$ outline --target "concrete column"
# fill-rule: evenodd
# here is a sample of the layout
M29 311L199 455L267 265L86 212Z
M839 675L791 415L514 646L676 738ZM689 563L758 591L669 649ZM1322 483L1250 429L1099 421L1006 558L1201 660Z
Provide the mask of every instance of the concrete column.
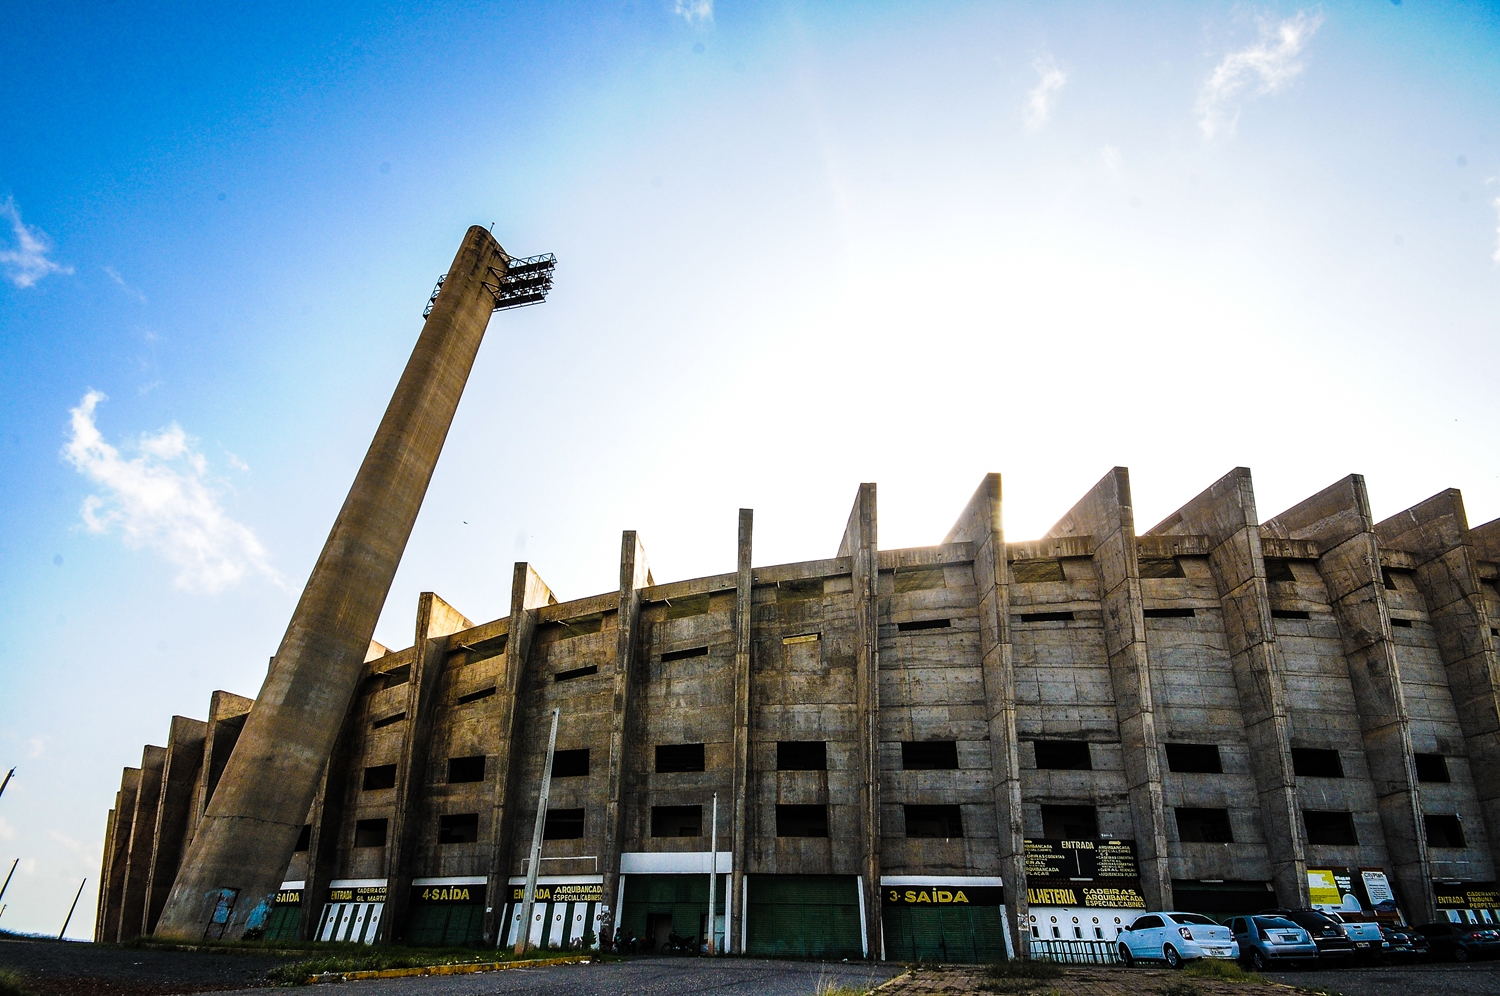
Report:
M1210 547L1209 560L1221 602L1225 636L1231 660L1265 830L1268 855L1279 901L1294 908L1309 905L1305 848L1290 752L1291 742L1283 666L1277 650L1250 470L1236 468L1145 535L1206 535Z
M434 593L424 591L419 597L414 644L416 651L407 688L407 717L397 773L396 796L387 843L387 900L380 927L380 940L387 943L399 936L404 924L416 847L422 832L431 736L438 687L448 649L448 636L474 626L472 622Z
M205 737L204 755L195 787L186 838L189 843L193 839L240 733L253 700L224 691L219 690L212 693Z
M101 879L101 890L107 894L104 903L105 912L102 925L96 926L96 935L102 941L112 943L118 939L130 837L140 783L141 769L126 767L122 773L121 787L117 794L114 820L109 844L107 877Z
M628 745L626 733L632 726L630 712L633 689L631 683L640 607L640 589L653 584L644 549L635 531L627 529L622 538L617 626L617 644L613 675L614 695L607 782L604 852L602 859L604 900L606 904L617 895L623 822L621 798ZM609 922L613 922L614 910L608 910Z
M736 638L733 716L733 765L731 801L731 845L733 869L728 899L729 911L725 926L729 953L740 954L741 922L743 915L743 893L750 834L748 792L751 774L749 768L751 658L753 609L752 535L753 530L753 509L739 509L734 627Z
M146 915L146 900L160 800L162 779L166 758L166 748L147 744L143 752L140 778L126 859L120 923L116 937L120 943L140 936Z
M107 915L109 895L108 889L110 865L113 852L117 809L112 808L107 814L106 831L101 859L101 872L98 881L100 885L96 893L96 915L93 941L100 944L105 941L103 930ZM116 805L118 806L119 794L117 790Z
M1500 840L1500 723L1500 667L1497 663L1497 644L1479 576L1479 554L1471 541L1461 493L1451 488L1374 526L1382 549L1402 551L1413 557L1414 579L1426 602L1429 618L1435 630L1457 716L1464 735L1473 779L1483 813L1489 842Z
M991 754L992 780L1005 898L1013 919L1007 925L1013 951L1029 952L1028 907L1025 879L1024 835L1016 712L1016 690L1010 624L1008 569L1002 519L1002 485L1000 474L988 473L943 543L971 543L978 604L981 658Z
M168 895L187 841L188 826L191 820L194 793L203 762L207 723L180 716L172 716L166 753L151 860L146 889L147 900L142 932L149 935L153 932Z
M317 789L318 777L363 674L363 658L412 528L495 303L485 283L494 268L503 272L508 259L490 233L475 225L466 234L368 452L311 575L225 773L185 859L158 928L159 935L195 939L203 937L223 889L237 890L224 937L235 938L265 919Z
M1146 641L1138 555L1128 470L1117 466L1047 534L1046 538L1092 537L1095 545L1093 561L1100 578L1104 635L1114 689L1127 788L1132 810L1144 897L1150 909L1171 909L1173 903L1161 769L1161 749L1157 734Z
M1319 551L1318 566L1339 626L1388 851L1394 867L1390 870L1408 918L1418 924L1435 918L1425 837L1421 830L1421 810L1413 756L1409 718L1400 679L1380 565L1379 546L1363 477L1353 474L1262 525L1262 536L1316 542Z
M518 704L540 607L557 602L550 589L529 564L519 561L514 568L509 624L502 675L497 683L497 708L499 712L495 741L496 791L492 807L490 849L485 926L485 939L498 944L504 925L501 921L508 895L515 808L510 802L518 797L516 752L512 749L518 738Z
M860 790L859 795L862 899L866 918L865 928L871 957L878 957L882 940L880 877L879 743L878 568L876 484L861 483L837 556L851 558L853 595L857 601L855 657L856 704L859 721Z

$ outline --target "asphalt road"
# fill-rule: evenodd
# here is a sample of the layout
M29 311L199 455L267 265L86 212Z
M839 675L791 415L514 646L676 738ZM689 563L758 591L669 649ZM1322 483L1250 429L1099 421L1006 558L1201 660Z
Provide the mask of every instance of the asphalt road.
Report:
M1427 993L1445 996L1500 996L1500 961L1464 964L1420 964L1305 972L1265 972L1267 979L1309 988L1332 990L1351 996L1422 996Z

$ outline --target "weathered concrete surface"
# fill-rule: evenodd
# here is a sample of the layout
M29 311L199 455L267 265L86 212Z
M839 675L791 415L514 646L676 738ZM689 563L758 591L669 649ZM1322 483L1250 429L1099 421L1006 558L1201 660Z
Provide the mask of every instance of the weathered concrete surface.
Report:
M207 723L180 716L172 717L163 772L146 894L145 917L141 926L142 933L151 934L154 930L179 866L190 823L197 778L202 763L207 731Z
M224 936L233 937L264 920L317 790L317 777L329 755L360 678L364 654L417 515L495 302L484 284L492 267L506 265L498 243L477 225L468 231L355 481L308 582L259 696L208 810L188 850L157 929L160 935L198 939L209 928L223 889L236 890Z

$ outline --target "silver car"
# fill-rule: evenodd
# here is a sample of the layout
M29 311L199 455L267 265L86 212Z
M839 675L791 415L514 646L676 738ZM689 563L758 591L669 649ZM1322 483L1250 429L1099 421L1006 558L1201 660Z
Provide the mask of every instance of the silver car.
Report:
M1231 920L1230 927L1237 941L1241 958L1257 971L1265 970L1277 965L1295 963L1316 966L1318 959L1318 948L1310 933L1292 920L1273 915L1238 916Z
M1118 944L1121 961L1128 966L1137 961L1163 961L1173 968L1180 968L1186 961L1207 958L1238 959L1239 948L1233 934L1228 928L1201 914L1185 912L1145 913L1118 934Z

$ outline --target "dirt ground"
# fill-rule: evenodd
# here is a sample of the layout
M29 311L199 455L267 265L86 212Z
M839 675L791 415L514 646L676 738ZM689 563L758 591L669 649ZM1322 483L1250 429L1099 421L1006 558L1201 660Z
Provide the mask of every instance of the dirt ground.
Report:
M120 948L78 942L23 939L0 939L0 966L14 970L23 975L25 988L39 996L149 996L240 989L265 985L266 972L291 958L260 954L188 953Z
M940 967L919 969L893 980L878 991L878 996L987 996L998 993L1008 996L1047 995L1072 996L1201 996L1289 996L1302 991L1281 984L1233 982L1198 978L1168 969L1067 967L1062 978L1048 981L990 980L983 967Z

